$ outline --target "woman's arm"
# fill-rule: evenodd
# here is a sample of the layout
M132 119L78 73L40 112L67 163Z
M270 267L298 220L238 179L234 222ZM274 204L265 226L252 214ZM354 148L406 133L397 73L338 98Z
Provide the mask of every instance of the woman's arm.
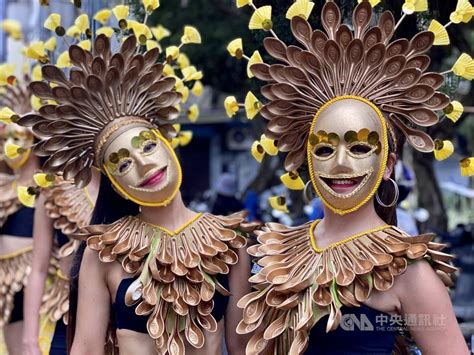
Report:
M44 197L40 195L37 201L38 208L35 209L34 217L33 238L33 253L32 268L30 273L25 291L24 306L24 328L23 337L24 353L30 355L39 355L40 351L38 342L39 332L39 316L43 294L52 252L54 232L53 227L53 221L46 215L46 211L44 207Z
M80 269L79 277L78 298L76 329L73 343L70 355L95 354L99 355L104 354L104 347L109 320L110 304L110 298L106 280L106 265L101 262L98 257L97 252L86 248Z
M423 260L409 266L405 274L399 276L395 285L395 292L400 301L402 315L409 319L414 320L408 322L411 335L423 353L424 354L438 354L442 355L447 354L469 354L468 348L461 332L452 308L452 306L448 292L442 282L428 263ZM417 323L412 325L409 323Z
M244 247L238 250L239 262L231 267L229 275L229 287L232 294L230 297L225 316L225 336L226 344L229 355L238 354L244 354L246 346L251 334L240 335L235 332L238 324L242 318L242 309L238 308L237 305L238 301L245 295L251 292L251 287L248 279L250 276L250 268L251 268L249 256Z

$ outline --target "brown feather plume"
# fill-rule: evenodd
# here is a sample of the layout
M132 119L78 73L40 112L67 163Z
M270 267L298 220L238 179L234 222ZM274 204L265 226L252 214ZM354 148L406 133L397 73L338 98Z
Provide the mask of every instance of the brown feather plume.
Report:
M163 64L156 62L159 55L159 49L149 50L142 54L136 53L137 43L133 35L125 39L117 53L112 54L109 39L104 35L99 35L95 40L92 53L76 45L69 46L69 55L74 67L70 70L69 78L55 65L46 65L41 69L46 82L32 82L29 89L42 100L54 100L57 104L47 104L40 109L38 114L23 115L19 120L20 125L31 127L42 140L34 147L37 155L49 157L44 166L45 171L54 173L63 172L66 179L74 179L76 184L80 187L87 185L91 178L91 169L92 165L101 168L97 158L97 144L98 137L108 124L120 118L135 117L156 125L165 138L173 137L174 130L169 122L178 117L179 111L176 107L182 96L174 90L175 79L163 76Z

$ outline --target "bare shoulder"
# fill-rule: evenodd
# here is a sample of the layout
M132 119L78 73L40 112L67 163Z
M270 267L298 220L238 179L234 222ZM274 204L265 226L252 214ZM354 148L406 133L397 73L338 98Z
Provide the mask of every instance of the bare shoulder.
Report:
M431 266L428 261L424 260L419 260L409 265L404 273L398 277L399 285L414 286L422 284L425 282L434 282L442 284L441 280L439 278L434 270Z
M103 276L109 272L111 267L110 263L102 262L99 258L98 252L87 247L85 248L83 257L81 265L81 270L87 270L92 272L99 273Z
M447 294L447 290L443 283L429 263L425 260L421 260L409 265L405 273L397 277L394 286L394 290L402 304L408 301L413 303L416 299L425 300L428 293L432 299L436 299L438 297L445 297Z

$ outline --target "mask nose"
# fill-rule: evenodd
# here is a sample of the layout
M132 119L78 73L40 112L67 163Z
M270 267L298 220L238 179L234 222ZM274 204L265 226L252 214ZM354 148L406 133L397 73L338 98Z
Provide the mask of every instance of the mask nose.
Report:
M143 176L156 166L151 160L137 152L132 152L131 155L135 161L139 174Z
M349 174L354 172L354 170L350 159L344 147L339 146L336 151L336 154L334 158L335 159L335 163L333 168L331 171L331 175L344 174Z

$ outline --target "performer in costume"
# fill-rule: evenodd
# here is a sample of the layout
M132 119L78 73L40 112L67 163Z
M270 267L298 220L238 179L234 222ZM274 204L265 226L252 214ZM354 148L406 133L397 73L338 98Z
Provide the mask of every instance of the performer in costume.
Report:
M10 173L0 173L0 274L0 327L4 332L7 349L10 354L21 354L21 344L18 340L18 334L21 334L23 323L23 289L26 284L27 278L31 268L32 232L33 226L33 210L22 206L17 196L17 187L30 184L33 173L40 165L38 157L30 153L34 138L30 130L15 124L10 124L5 127L5 141L4 145L5 161L10 169ZM5 85L0 96L0 105L21 114L31 111L30 94L25 82L18 80L14 83Z
M73 253L77 251L80 241L71 238L72 233L89 224L98 190L100 172L95 171L91 182L87 187L79 189L70 181L66 181L59 177L42 173L35 174L34 179L40 186L30 187L36 195L41 190L40 197L33 203L36 207L33 232L34 244L33 250L32 269L25 292L25 304L24 315L25 321L23 339L25 353L31 354L40 352L50 354L66 354L66 328L69 306L69 276Z
M35 153L49 157L43 167L48 173L63 172L65 179L74 178L78 187L84 187L90 182L93 166L104 172L92 221L99 224L87 227L77 236L88 241L80 269L76 319L69 325L76 328L71 354L102 353L109 319L114 320L120 353L220 354L224 330L229 353L242 353L246 337L237 335L235 330L241 314L236 305L238 299L250 290L247 280L250 266L244 247L246 243L245 233L253 229L254 225L245 223L243 213L225 217L195 213L184 205L179 191L182 175L178 159L171 145L176 130L171 123L179 114L178 105L184 96L175 87L182 80L162 74L166 67L165 63L156 63L160 52L157 47L143 51L137 41L144 43L136 28L135 35L126 36L117 53L111 53L110 40L104 34L97 37L91 52L73 44L68 50L73 67L68 79L58 67L50 65L43 66L43 78L49 82L33 82L30 86L36 96L53 99L59 104L42 106L38 114L21 116L19 123L41 131L41 140L35 147ZM196 29L187 26L181 43L198 43L199 35ZM193 81L201 76L193 66L181 69L184 81ZM173 62L176 53L167 51L167 65Z
M440 140L435 142L416 126L432 126L438 122L437 110L445 110L446 115L453 115L453 106L447 96L438 91L443 82L443 75L427 71L430 61L426 53L439 38L439 32L423 31L410 40L405 39L391 40L398 25L389 11L383 12L373 26L371 2L363 1L353 11L352 26L341 23L341 13L336 2L329 1L323 6L321 18L324 30L313 30L307 20L314 4L308 1L296 1L287 12L296 45L285 45L272 29L271 6L256 8L251 1L237 1L238 6L249 5L255 8L249 28L271 30L272 37L264 39L264 48L275 61L268 65L252 55L249 71L267 84L261 88L261 94L269 101L264 105L252 94L247 95L245 107L250 118L258 112L269 121L264 138L255 144L254 155L260 157L272 145L287 153L282 181L291 188L304 190L305 185L298 172L306 163L309 171L310 184L324 203L324 218L294 228L270 222L258 232L258 243L247 250L257 258L262 269L250 279L256 290L241 299L238 305L244 309L237 331L242 334L255 332L247 346L246 353L303 354L391 354L395 345L396 325L402 326L405 318L411 334L423 353L446 353L467 354L468 350L456 320L445 285L451 285L450 274L456 270L450 263L452 256L443 252L445 245L434 242L432 233L411 237L395 226L396 184L392 179L398 141L401 133L412 147L422 152L449 155ZM470 78L474 73L474 64L470 58L455 65L455 73ZM421 10L423 1L407 1L403 9L406 14ZM244 57L240 40L228 45L232 55ZM235 98L227 98L226 107L231 115L239 109Z

